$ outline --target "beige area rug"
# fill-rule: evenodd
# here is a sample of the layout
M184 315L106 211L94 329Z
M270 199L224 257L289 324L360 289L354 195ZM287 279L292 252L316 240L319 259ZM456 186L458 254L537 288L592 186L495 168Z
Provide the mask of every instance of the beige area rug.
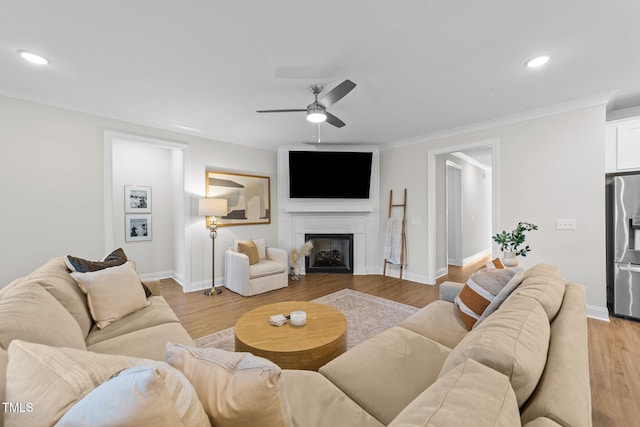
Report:
M347 334L347 348L350 349L365 340L383 331L400 323L412 314L419 310L418 308L379 297L348 289L344 289L319 298L312 301L328 305L337 309L345 315L348 321ZM234 328L229 328L222 331L195 340L197 347L212 347L232 351L234 350Z

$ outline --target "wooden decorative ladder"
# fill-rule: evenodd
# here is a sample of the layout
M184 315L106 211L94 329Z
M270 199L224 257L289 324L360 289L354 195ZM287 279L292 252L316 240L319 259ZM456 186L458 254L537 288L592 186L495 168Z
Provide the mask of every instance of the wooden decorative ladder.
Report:
M404 189L404 194L402 203L394 204L393 201L393 190L390 190L389 204L388 215L388 219L392 219L392 212L393 208L402 208L402 218L401 241L400 266L400 280L402 277L403 267L405 263L406 240L405 227L406 212L407 200L407 188ZM386 276L386 270L387 264L397 265L385 258L384 261L383 276Z

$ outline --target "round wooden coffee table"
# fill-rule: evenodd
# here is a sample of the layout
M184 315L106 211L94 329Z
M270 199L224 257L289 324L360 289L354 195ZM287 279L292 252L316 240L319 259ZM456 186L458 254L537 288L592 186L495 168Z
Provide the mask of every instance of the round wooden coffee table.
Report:
M292 369L317 370L332 359L346 351L346 337L347 321L345 316L339 311L327 305L303 301L287 301L263 306L250 311L243 315L235 325L235 350L249 352L255 355L269 359L284 369ZM297 327L292 325L288 322L280 327L274 326L269 323L269 318L274 315L281 314L288 315L295 310L301 310L307 313L306 325Z

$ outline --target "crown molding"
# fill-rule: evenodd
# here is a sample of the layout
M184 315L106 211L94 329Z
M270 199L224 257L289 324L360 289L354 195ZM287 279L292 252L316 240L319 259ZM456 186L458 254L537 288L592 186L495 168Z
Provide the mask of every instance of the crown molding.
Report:
M463 134L512 124L553 115L568 112L599 105L606 105L613 96L615 92L611 91L562 103L497 118L436 132L391 142L381 145L381 151L383 150L418 144Z

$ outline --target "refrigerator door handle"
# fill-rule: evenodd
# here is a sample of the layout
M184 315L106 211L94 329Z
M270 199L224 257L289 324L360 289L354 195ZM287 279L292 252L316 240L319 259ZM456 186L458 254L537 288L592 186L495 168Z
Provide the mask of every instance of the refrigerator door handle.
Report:
M633 272L640 273L640 266L625 265L621 265L620 264L619 269L623 271L628 271Z

